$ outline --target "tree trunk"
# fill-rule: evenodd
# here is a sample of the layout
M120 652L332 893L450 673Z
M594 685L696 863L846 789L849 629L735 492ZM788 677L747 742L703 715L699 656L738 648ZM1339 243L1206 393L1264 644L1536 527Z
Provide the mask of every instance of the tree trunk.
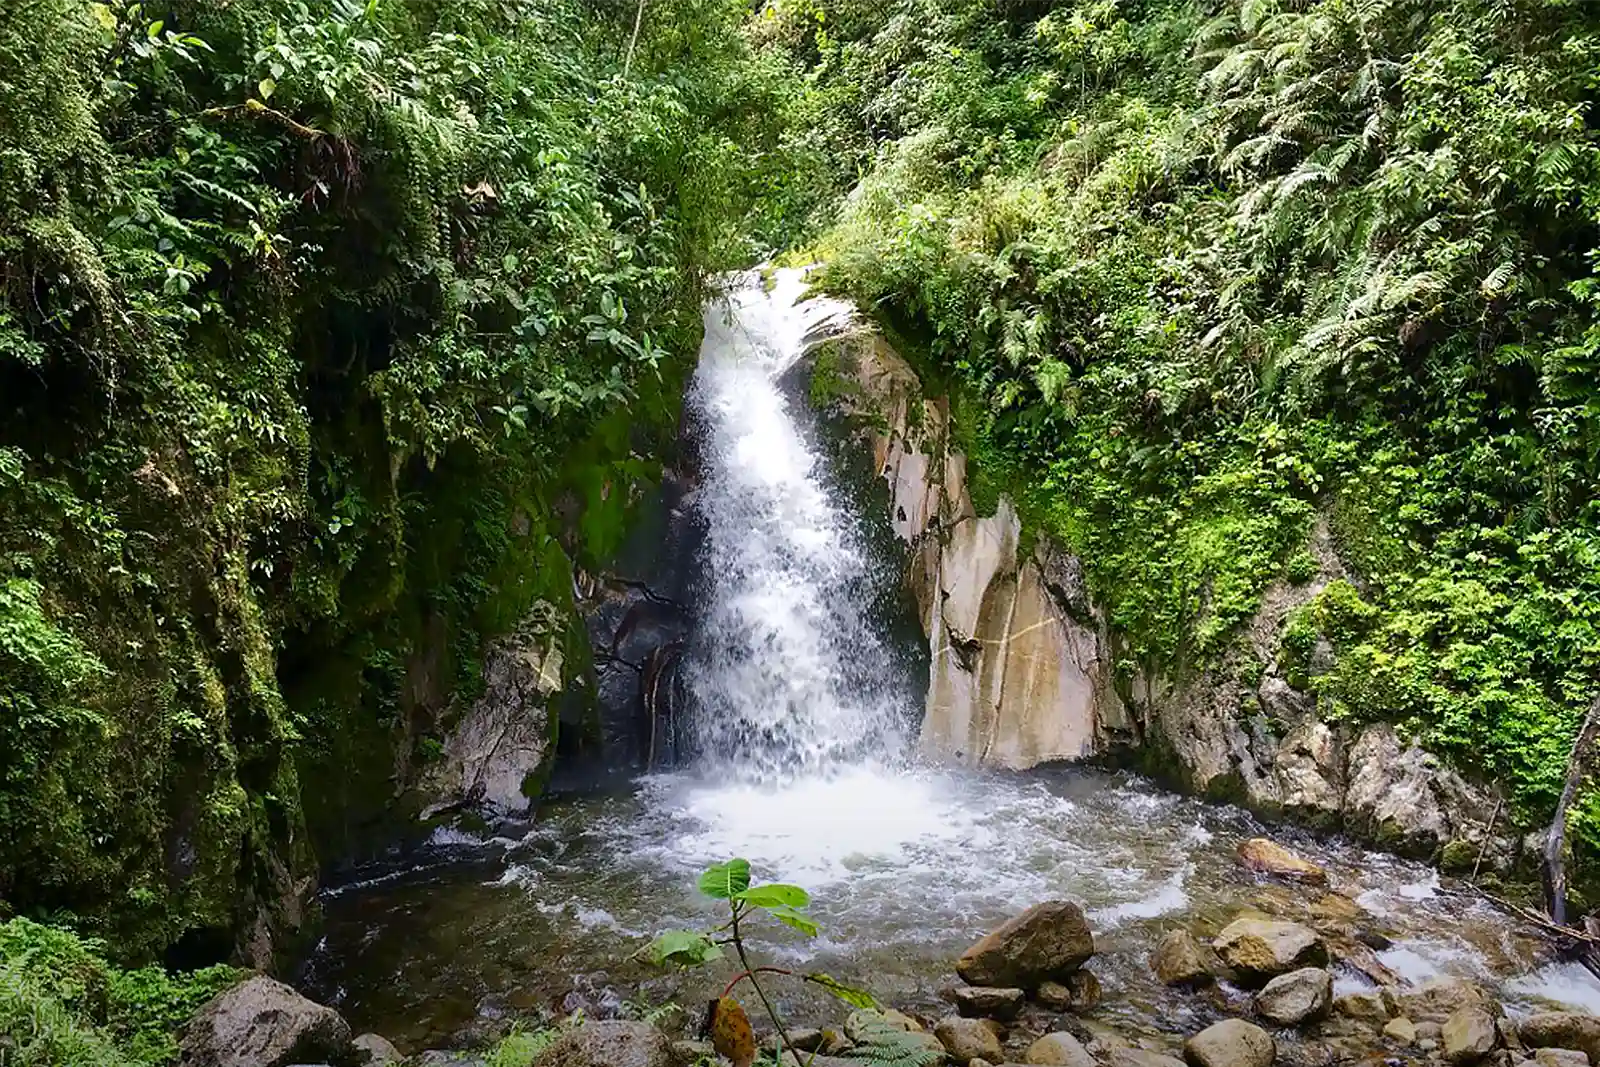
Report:
M1571 749L1564 788L1546 836L1543 860L1543 878L1548 912L1557 925L1566 925L1566 896L1567 884L1564 863L1566 814L1576 795L1585 775L1589 752L1600 732L1600 698L1596 698L1590 707Z

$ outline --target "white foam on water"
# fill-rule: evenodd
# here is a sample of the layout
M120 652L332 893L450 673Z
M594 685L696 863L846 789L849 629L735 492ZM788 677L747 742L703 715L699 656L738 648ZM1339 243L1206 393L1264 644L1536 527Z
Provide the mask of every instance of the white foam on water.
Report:
M1600 981L1578 962L1557 962L1544 965L1531 973L1511 980L1505 984L1504 989L1508 996L1535 1003L1522 1005L1527 1008L1546 1007L1556 1005L1569 1009L1600 1014Z

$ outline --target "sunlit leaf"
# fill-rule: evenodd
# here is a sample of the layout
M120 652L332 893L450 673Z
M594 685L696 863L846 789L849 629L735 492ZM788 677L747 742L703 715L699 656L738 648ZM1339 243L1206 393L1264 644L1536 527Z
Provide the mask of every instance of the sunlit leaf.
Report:
M797 886L779 883L768 883L750 887L737 894L735 898L757 907L771 908L780 906L803 907L809 905L809 896L806 891Z
M271 76L263 79L258 83L258 92L263 100L270 99L276 88L276 82Z
M716 899L732 899L750 887L750 864L746 859L735 858L707 869L700 877L698 885L701 892Z
M854 1007L875 1011L881 1011L880 1005L870 993L862 989L848 985L826 974L820 973L812 973L804 975L804 980L820 986L834 997Z
M786 905L779 905L768 907L768 914L782 923L800 931L808 936L816 936L820 930L817 924L808 914Z
M719 959L723 956L722 949L702 933L680 929L665 931L637 954L640 959L655 966L695 966Z

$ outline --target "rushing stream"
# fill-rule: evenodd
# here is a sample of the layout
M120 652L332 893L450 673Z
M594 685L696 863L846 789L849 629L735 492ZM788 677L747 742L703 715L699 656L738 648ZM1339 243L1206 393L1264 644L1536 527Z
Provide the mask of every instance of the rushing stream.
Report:
M1554 999L1600 1011L1600 988L1575 966L1550 961L1544 947L1491 908L1422 867L1334 841L1289 834L1286 842L1328 869L1334 896L1258 882L1233 860L1237 842L1264 831L1248 814L1166 794L1136 779L1085 770L1003 776L915 766L904 755L922 697L869 607L896 578L832 486L806 408L787 399L777 380L800 357L803 337L840 309L821 302L797 305L799 276L785 273L772 294L750 282L707 311L707 337L690 398L706 437L698 506L705 525L702 604L683 670L697 710L691 729L700 756L687 768L646 778L629 794L559 798L545 804L532 828L499 838L438 832L427 849L325 892L326 933L301 975L312 993L339 1007L358 1029L374 1029L413 1049L457 1042L507 1016L582 1009L594 1016L638 1011L626 998L697 1006L723 979L711 974L659 974L628 958L655 931L709 921L712 907L693 893L693 874L708 863L741 854L761 878L791 881L811 889L822 936L809 941L780 926L759 942L767 958L823 968L905 1010L940 1015L956 955L995 922L1047 897L1081 901L1096 931L1104 1002L1091 1018L1126 1031L1182 1036L1216 1015L1222 1004L1158 987L1146 962L1155 940L1178 924L1206 933L1248 907L1305 920L1339 922L1375 950L1372 958L1407 980L1449 972L1493 983L1514 1008ZM839 1019L839 1007L790 991L782 1000L802 1023ZM1342 989L1361 988L1369 979L1349 966L1338 971Z

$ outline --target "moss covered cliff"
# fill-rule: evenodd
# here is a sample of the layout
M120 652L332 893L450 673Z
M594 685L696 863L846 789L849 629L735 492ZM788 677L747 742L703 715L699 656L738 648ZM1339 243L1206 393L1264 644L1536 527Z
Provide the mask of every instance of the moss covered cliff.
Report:
M633 488L653 478L697 341L707 272L747 255L738 237L770 138L759 72L737 34L739 11L715 0L636 6L557 0L358 0L119 3L30 0L0 19L0 909L64 918L130 956L220 957L234 948L263 965L298 928L317 863L344 853L438 749L441 724L475 689L485 642L512 630L537 598L570 605L572 561L595 562L614 547Z

